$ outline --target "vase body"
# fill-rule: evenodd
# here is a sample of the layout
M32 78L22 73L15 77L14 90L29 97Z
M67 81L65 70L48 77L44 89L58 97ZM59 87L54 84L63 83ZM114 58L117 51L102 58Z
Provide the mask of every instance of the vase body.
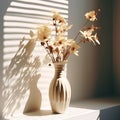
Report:
M71 97L71 88L68 80L66 76L66 63L64 62L60 62L58 63L54 63L55 71L55 73L52 81L51 82L49 90L49 97L52 111L54 112L52 113L64 113L69 106Z

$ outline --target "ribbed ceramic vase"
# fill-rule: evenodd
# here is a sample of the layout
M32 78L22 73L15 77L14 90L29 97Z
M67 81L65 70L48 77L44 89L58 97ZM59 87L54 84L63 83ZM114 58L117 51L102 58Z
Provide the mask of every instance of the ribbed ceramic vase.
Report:
M69 106L71 97L71 88L68 80L66 76L66 62L57 62L59 63L54 63L55 71L54 77L52 81L51 82L49 89L49 97L52 111L54 112L52 113L64 113Z

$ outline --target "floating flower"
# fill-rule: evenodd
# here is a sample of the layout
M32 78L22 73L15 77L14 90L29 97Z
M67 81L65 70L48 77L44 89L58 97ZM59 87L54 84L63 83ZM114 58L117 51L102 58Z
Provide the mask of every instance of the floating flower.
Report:
M96 16L96 12L94 11L89 11L91 12L87 12L85 15L86 19L91 20L89 21L93 21L97 20Z

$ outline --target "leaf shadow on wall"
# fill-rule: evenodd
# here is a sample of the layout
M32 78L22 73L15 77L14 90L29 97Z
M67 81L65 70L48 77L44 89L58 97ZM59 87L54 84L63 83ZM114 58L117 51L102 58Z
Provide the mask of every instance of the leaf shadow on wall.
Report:
M41 75L39 71L39 69L41 65L40 58L37 56L33 56L32 53L34 50L36 43L36 42L31 39L32 40L27 41L27 43L25 43L25 39L23 37L23 39L20 43L19 48L15 55L12 59L8 67L6 68L4 76L4 82L3 91L2 95L5 102L3 111L3 115L6 116L12 116L17 110L20 111L21 106L23 107L22 110L22 112L29 112L34 111L40 109L41 103L41 93L39 89L37 87L37 83ZM29 96L27 101L25 105L23 102L24 102L24 99L28 90L29 90Z

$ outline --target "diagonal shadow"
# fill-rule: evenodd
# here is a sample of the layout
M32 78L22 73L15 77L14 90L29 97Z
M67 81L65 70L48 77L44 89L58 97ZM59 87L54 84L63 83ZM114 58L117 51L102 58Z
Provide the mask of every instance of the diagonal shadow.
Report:
M4 100L5 105L4 103L3 115L6 116L10 116L14 114L17 110L21 108L21 103L24 99L27 91L29 90L30 91L28 100L25 106L24 111L24 112L28 112L33 110L37 110L40 109L41 103L41 93L37 87L37 83L41 75L39 71L39 69L41 65L40 59L38 56L34 57L33 58L32 53L35 47L36 43L36 42L31 39L32 40L27 41L26 45L25 43L25 39L23 39L20 43L19 48L15 55L12 59L9 66L6 69L4 76L4 82L2 95ZM38 93L36 94L34 94L32 90L35 90L33 91ZM34 103L32 103L33 101L34 99ZM36 98L37 96L37 100Z

